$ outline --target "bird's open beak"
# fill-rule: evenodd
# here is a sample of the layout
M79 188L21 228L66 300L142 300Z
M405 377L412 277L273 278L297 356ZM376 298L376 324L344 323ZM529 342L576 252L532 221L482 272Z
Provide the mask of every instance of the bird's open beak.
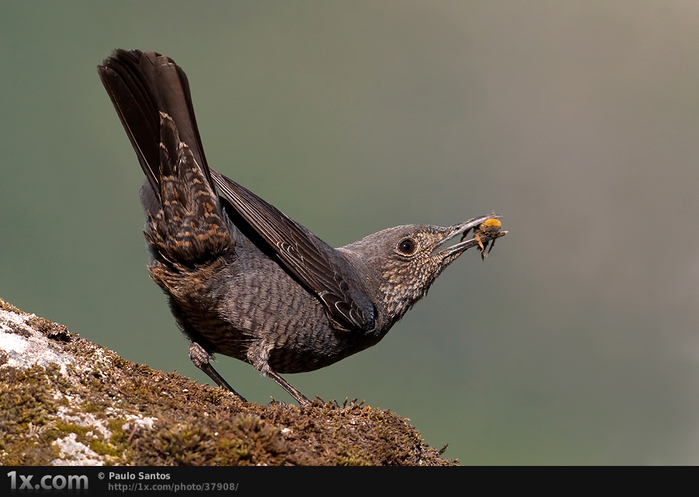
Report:
M485 244L507 234L508 232L499 230L500 224L497 220L500 216L492 214L475 218L460 224L454 225L446 229L445 238L435 247L435 251L442 247L448 242L458 236L462 236L460 242L442 249L435 253L446 263L450 263L469 248L476 246L480 246L483 254ZM464 241L470 230L474 230L474 237ZM488 229L482 229L485 222ZM494 220L495 222L486 223L489 220Z

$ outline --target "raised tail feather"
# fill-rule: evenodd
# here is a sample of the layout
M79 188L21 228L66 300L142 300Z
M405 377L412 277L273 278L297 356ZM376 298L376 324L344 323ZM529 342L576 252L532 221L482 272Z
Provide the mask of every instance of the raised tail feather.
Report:
M154 52L116 50L98 69L100 77L115 107L148 181L143 200L149 219L146 236L156 257L169 264L189 266L201 264L224 253L233 243L204 155L194 113L187 79L183 71L169 58Z

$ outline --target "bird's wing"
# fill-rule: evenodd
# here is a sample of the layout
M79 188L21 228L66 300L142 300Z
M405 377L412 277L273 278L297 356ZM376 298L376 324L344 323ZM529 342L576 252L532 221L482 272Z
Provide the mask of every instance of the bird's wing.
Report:
M341 256L331 247L304 227L250 191L214 170L210 170L214 181L221 194L253 229L270 245L286 268L290 271L308 288L317 295L325 306L329 317L334 324L344 330L367 330L373 328L375 317L374 305L358 289L352 290L350 281L342 274L348 269L338 261Z

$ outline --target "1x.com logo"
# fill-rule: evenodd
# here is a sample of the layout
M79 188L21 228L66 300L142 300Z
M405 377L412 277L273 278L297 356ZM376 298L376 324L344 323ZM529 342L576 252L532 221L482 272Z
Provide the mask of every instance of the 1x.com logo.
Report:
M17 490L84 490L88 489L88 479L86 475L43 475L40 479L32 481L35 475L17 474L17 470L6 473L10 480L10 490Z

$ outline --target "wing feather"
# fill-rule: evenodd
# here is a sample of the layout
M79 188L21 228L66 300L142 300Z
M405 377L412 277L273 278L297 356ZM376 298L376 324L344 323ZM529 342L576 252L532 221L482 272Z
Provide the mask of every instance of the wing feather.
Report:
M339 327L346 330L367 330L373 327L375 315L373 304L358 290L353 291L350 281L343 275L349 269L339 253L304 227L256 195L235 182L211 169L212 177L221 194L233 207L274 250L283 264L313 292L317 295L326 308L329 317Z

